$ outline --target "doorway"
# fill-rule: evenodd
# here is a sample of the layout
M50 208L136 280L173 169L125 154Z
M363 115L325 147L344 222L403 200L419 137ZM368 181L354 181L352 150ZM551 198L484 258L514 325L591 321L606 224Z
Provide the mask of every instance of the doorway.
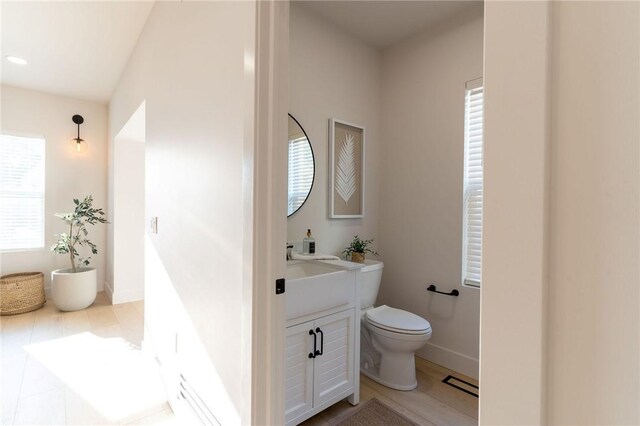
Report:
M113 304L127 303L144 299L144 274L145 196L145 141L146 137L145 126L145 102L143 101L114 139L113 166L113 232L111 245L113 252L112 279L106 290Z

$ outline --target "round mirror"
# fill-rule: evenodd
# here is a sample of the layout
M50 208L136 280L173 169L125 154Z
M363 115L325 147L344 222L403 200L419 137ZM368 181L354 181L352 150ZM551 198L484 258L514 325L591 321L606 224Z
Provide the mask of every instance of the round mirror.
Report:
M295 118L289 114L288 121L288 217L292 215L300 209L307 199L312 189L315 173L315 162L312 147L305 131Z

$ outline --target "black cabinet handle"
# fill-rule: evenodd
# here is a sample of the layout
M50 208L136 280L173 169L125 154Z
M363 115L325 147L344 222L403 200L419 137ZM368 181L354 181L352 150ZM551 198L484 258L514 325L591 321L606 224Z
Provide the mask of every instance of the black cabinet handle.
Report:
M318 326L315 331L318 333L320 333L321 341L321 347L320 351L315 351L315 354L320 356L323 355L323 332Z
M314 337L313 341L314 343L313 352L308 355L309 358L315 358L318 352L316 348L317 348L316 337L317 337L315 332L313 330L309 330L309 335L313 335Z

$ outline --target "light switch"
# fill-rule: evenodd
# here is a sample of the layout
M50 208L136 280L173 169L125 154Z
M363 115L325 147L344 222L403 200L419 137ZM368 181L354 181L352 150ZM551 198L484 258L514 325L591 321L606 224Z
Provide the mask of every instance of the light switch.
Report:
M158 232L158 218L156 217L152 217L151 219L150 232L154 234L157 234Z

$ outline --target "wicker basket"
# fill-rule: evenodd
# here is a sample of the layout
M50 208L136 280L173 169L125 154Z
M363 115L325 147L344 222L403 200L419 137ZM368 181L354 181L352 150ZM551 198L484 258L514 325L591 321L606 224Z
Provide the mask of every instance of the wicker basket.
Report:
M42 307L46 301L44 289L44 274L40 272L31 272L6 275L0 277L0 315L14 315L33 311Z

